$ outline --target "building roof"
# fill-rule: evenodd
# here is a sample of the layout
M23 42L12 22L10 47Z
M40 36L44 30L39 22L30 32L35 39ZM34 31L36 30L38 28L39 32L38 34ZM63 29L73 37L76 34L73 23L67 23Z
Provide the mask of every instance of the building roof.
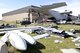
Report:
M15 10L5 13L2 14L2 16L7 16L16 14L21 13L29 12L29 9L39 9L39 7L31 5L32 6L29 6L22 8Z
M54 3L54 4L39 6L41 7L33 6L33 5L22 8L12 11L2 14L2 16L7 16L17 14L22 13L29 12L29 9L33 9L30 11L34 11L42 13L43 11L43 14L49 14L48 11L49 10L54 8L63 7L61 6L66 6L66 3L64 2L60 2L62 3Z

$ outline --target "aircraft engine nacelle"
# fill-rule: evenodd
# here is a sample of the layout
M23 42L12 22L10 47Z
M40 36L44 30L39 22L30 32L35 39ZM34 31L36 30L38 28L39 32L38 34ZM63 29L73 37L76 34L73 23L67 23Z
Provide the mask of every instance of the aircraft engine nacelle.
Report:
M28 43L32 45L36 44L36 43L35 39L26 33L20 32L19 30L15 30L11 32L18 34L21 38L22 38L28 42Z
M16 48L17 49L22 50L26 50L27 48L27 46L26 41L16 34L14 33L12 33L10 31L9 40L12 46Z

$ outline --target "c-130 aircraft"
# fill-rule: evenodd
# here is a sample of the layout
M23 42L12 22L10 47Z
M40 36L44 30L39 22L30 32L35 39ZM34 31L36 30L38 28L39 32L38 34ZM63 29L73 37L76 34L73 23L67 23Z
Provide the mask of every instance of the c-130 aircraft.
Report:
M2 36L1 41L6 42L8 39L9 41L13 47L15 47L17 49L22 50L26 50L27 48L27 47L26 40L27 42L27 43L32 44L30 45L36 44L36 40L44 37L49 36L49 34L45 33L46 34L39 35L32 37L29 35L18 30L20 30L24 28L19 29L21 28L5 28L7 29L3 28L5 29L0 29L2 30L1 33L1 34L4 33L6 34ZM57 3L49 5L45 5L40 7L36 9L33 9L37 11L38 11L42 13L47 12L51 9L54 8L63 7L61 6L66 6L66 3L64 2L60 2L62 3Z

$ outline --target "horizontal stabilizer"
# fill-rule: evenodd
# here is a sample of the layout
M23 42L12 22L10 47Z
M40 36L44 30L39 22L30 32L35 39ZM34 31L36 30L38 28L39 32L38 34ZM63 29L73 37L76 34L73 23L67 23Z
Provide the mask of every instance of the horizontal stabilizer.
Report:
M40 7L42 8L39 9L46 11L50 10L51 9L58 8L59 7L66 6L68 5L64 2L60 2L62 3L54 3L50 5L45 5Z
M51 8L55 8L63 6L67 6L68 5L64 2L60 2L62 3L54 3L50 5L45 5L40 7L44 8L48 8L46 9Z
M32 37L36 40L42 38L47 37L50 35L46 33L45 34L39 35Z

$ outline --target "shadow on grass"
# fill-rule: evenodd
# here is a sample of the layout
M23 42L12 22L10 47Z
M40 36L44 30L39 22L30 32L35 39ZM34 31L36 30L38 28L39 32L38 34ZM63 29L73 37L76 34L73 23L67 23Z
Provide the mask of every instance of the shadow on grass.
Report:
M80 48L74 48L79 52L80 52Z
M28 47L26 51L21 51L21 53L43 53L39 50L41 49L45 49L45 46L42 44L38 42L37 41L36 45L29 45L28 43Z

